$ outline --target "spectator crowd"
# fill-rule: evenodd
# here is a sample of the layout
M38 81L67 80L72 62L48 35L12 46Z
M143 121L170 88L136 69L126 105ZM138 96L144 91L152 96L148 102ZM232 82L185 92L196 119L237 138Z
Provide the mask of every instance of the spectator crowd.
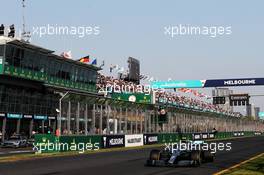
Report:
M176 92L170 92L163 89L158 90L156 89L153 95L154 95L155 101L157 103L163 103L175 105L189 108L198 109L204 111L216 112L236 117L240 117L241 115L242 114L236 112L226 111L218 105L215 105L201 98L198 99L177 94ZM102 74L99 74L99 76L97 80L97 87L98 91L104 89L108 92L110 93L114 91L114 90L124 92L127 92L142 93L142 91L138 91L140 85L134 84L136 83L126 81L122 79L111 77L113 76L106 76ZM120 87L125 87L125 90L124 89L120 89ZM113 87L110 90L109 87Z

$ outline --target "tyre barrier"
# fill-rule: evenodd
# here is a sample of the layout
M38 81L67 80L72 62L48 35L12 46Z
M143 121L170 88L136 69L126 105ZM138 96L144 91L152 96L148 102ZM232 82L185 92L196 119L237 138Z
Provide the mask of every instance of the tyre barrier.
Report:
M263 135L263 133L258 131L236 131L234 132L221 132L197 133L154 133L138 134L116 135L99 135L77 136L73 135L69 136L57 136L49 134L36 134L35 139L34 148L36 152L41 153L59 152L74 151L79 151L83 152L89 150L95 150L109 148L132 147L155 144L174 143L178 142L181 140L201 140L220 139L224 139L240 137L259 136Z

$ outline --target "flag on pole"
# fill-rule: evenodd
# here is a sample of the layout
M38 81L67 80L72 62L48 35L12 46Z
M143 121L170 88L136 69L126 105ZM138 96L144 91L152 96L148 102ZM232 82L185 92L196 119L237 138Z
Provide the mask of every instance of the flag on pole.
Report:
M104 59L99 67L101 68L105 66L105 62Z
M124 71L124 67L120 67L117 72L118 73L123 73Z
M89 63L90 61L89 55L84 57L83 57L78 60L79 61L83 63Z
M110 73L112 73L114 68L112 64L110 66L110 71L109 69Z
M91 64L93 65L97 65L97 59L94 59Z
M151 82L152 81L154 81L154 77L152 77L147 80Z
M139 78L142 79L144 78L144 75L140 75Z

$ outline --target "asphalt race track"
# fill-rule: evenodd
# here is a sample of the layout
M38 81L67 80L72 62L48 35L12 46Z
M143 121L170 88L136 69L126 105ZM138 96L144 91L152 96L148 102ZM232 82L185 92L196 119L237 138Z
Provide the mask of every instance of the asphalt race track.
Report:
M176 168L160 167L144 167L144 163L149 153L149 149L122 151L81 155L75 156L54 157L42 159L19 161L20 162L2 163L0 165L0 175L75 175L80 174L87 175L85 174L96 175L120 175L118 174L127 175L170 175L177 174L181 175L196 174L212 174L256 155L260 153L264 152L264 137L256 137L252 138L248 138L229 140L232 144L232 150L228 152L217 152L215 163L207 163L198 168L180 167Z

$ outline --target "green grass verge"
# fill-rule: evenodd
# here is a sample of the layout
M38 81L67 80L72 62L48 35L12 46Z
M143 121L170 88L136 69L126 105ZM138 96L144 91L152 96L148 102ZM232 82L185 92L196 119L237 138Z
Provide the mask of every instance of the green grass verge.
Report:
M246 163L241 165L240 166L230 170L222 174L225 175L264 175L264 155L260 156L262 157L257 158Z

